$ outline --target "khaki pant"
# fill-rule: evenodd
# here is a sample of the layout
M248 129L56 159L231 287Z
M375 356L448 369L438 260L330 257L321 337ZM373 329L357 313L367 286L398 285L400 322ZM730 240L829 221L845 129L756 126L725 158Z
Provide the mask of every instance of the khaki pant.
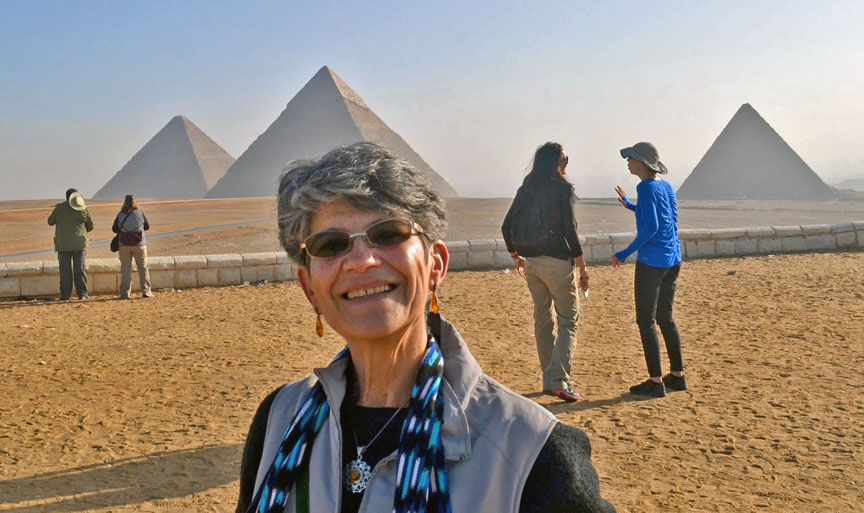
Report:
M119 246L119 255L121 266L120 298L125 298L129 297L131 290L132 259L134 258L138 269L141 294L146 295L151 292L151 286L148 267L147 266L147 252L146 245L140 246Z
M527 258L525 268L527 283L534 305L535 336L540 363L543 374L543 390L566 389L570 378L571 358L577 342L576 334L579 318L579 302L575 267L568 261L546 256ZM553 306L558 329L556 335L553 317Z

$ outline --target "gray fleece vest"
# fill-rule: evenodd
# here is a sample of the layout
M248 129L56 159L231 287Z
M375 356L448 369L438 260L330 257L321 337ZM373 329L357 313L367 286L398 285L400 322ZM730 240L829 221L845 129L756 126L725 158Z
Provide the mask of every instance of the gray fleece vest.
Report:
M523 488L535 460L558 420L552 414L537 404L513 392L484 374L454 327L442 319L440 347L444 356L444 378L441 389L444 405L442 437L449 475L452 510L456 513L491 513L518 512ZM310 510L317 513L339 513L342 481L342 434L340 428L340 408L345 395L347 359L342 359L315 371L315 376L286 385L276 395L270 409L262 455L256 478L255 493L259 488L273 460L286 429L303 400L316 382L320 381L331 406L329 418L318 434L311 454L309 473ZM376 464L359 509L360 513L392 512L396 475L396 452ZM285 511L296 513L293 489Z

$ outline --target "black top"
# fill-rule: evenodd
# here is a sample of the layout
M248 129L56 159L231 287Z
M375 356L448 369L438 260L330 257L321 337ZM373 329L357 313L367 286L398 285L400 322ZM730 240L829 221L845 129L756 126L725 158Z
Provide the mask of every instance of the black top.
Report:
M615 513L615 508L600 496L597 475L590 462L591 447L588 437L581 430L557 423L536 459L527 479L520 502L520 513ZM361 445L367 444L392 416L397 408L367 408L354 405L349 392L340 410L343 439L342 471L357 455L354 433ZM244 448L240 480L240 491L236 512L245 513L253 497L255 481L262 453L270 407L279 388L267 396L256 411ZM373 469L378 462L397 450L401 426L407 409L402 409L363 454L363 460ZM358 511L363 494L346 491L343 486L341 513L354 513Z
M575 203L577 198L571 184L561 181L554 181L544 184L532 184L523 186L540 188L539 192L541 196L545 198L545 211L549 228L554 236L548 241L548 245L535 253L520 256L549 256L560 259L565 260L581 256L583 252L577 236L577 222L575 218ZM515 249L510 238L510 226L513 220L514 211L512 203L502 225L502 234L508 251L512 253Z

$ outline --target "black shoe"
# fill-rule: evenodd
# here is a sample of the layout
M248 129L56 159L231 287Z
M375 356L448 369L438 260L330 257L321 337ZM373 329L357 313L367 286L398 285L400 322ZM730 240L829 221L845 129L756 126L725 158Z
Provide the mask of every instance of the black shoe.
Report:
M655 382L649 379L642 383L630 387L630 393L638 395L643 395L655 397L666 397L666 390L664 384Z
M672 391L683 391L688 389L686 379L683 375L680 377L670 373L661 378L667 390Z

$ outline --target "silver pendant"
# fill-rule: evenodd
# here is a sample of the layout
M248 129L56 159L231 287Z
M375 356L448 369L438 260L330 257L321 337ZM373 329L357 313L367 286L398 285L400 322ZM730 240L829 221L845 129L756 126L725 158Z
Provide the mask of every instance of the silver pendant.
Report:
M345 489L354 493L361 493L367 488L369 480L371 476L371 468L362 458L362 448L358 448L358 457L346 466L344 479Z

